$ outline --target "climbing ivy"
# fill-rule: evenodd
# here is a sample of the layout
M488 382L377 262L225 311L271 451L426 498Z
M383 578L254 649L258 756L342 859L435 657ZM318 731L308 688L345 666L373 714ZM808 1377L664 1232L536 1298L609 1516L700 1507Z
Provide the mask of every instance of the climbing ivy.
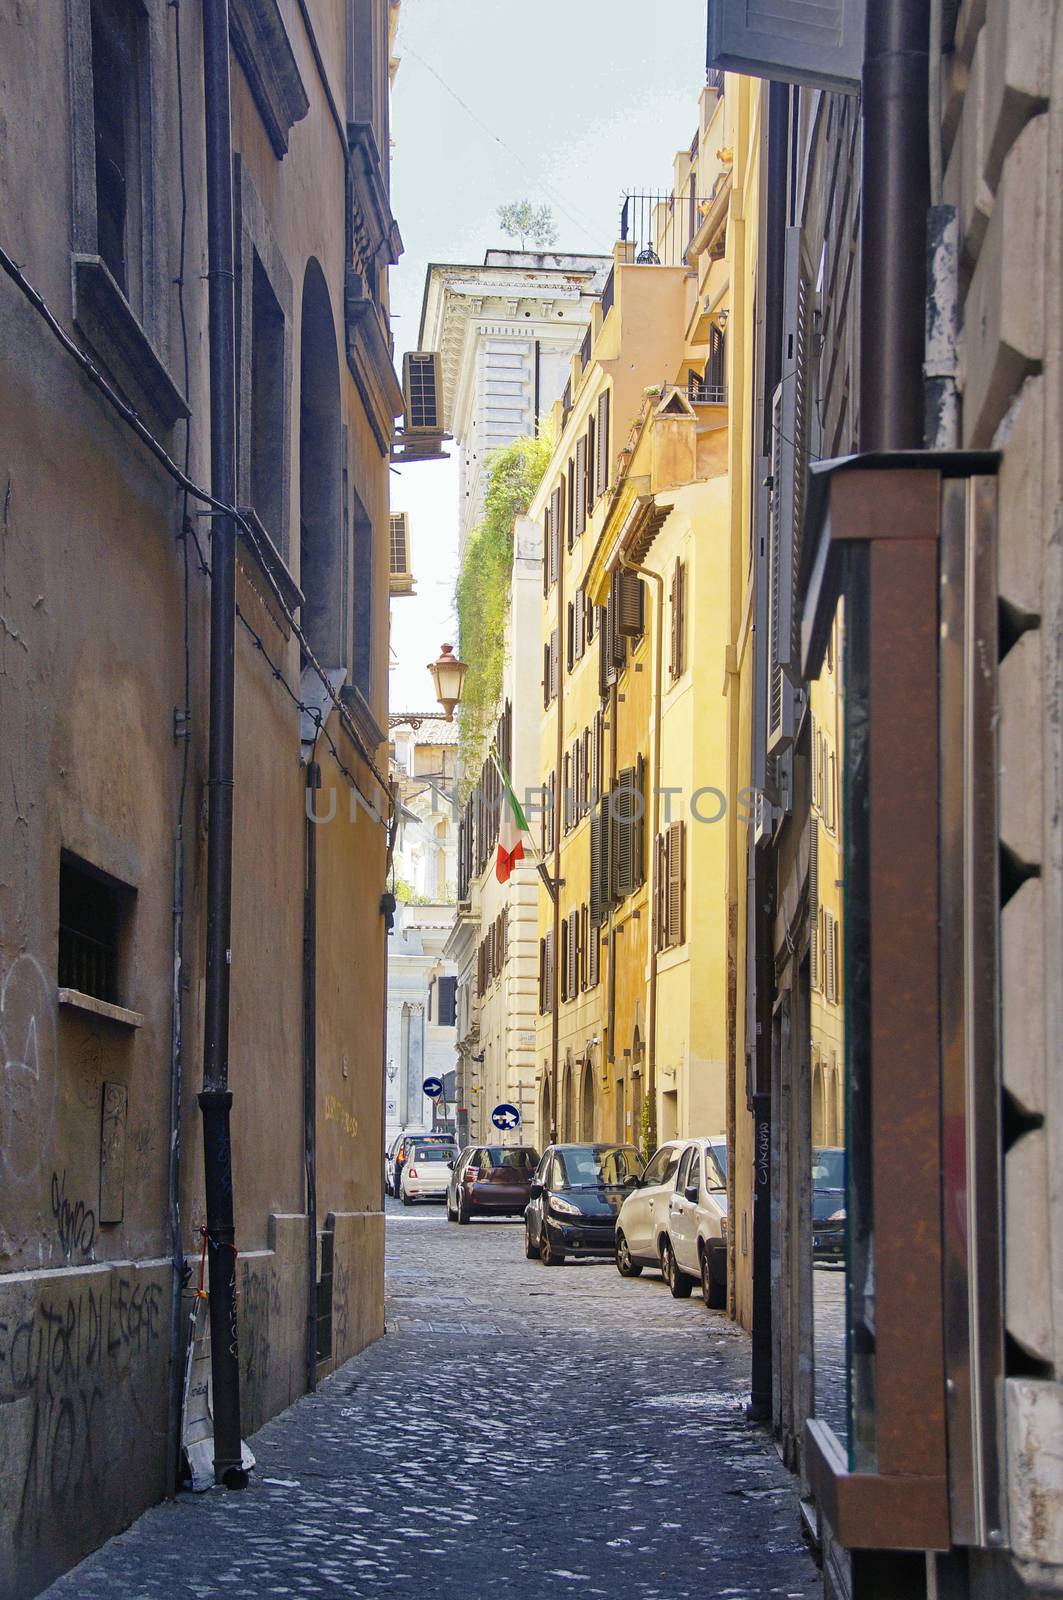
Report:
M501 703L505 652L505 634L510 602L515 517L527 510L549 462L554 442L545 429L534 437L522 437L490 453L486 460L487 482L483 520L469 534L455 589L460 657L468 664L459 717L459 758L462 799L476 784Z

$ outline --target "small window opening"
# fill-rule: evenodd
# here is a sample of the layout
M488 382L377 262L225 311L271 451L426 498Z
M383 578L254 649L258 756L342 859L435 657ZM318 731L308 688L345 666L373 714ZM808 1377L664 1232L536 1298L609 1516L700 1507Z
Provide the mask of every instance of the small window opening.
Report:
M282 555L287 558L287 521L283 499L284 370L284 315L256 252L253 261L252 303L250 481L252 504L261 522Z
M111 1004L121 1004L122 944L133 892L79 859L63 854L60 865L58 984Z
M135 306L139 298L139 263L141 244L141 138L140 97L143 48L140 36L142 19L132 0L91 0L91 29L97 235L97 250L124 294Z

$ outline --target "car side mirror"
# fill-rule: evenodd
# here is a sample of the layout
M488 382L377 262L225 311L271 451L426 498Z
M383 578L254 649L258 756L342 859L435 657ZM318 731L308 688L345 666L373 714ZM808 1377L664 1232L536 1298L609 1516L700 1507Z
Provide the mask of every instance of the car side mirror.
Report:
M634 1174L628 1181L631 1188L638 1188L643 1186L643 1177Z
M542 1196L544 1191L544 1187L542 1183L533 1179L529 1186L529 1198L534 1200Z
M449 1169L453 1169L455 1164L453 1159L446 1161L446 1164Z
M687 1201L692 1203L696 1203L698 1199L698 1188L697 1184L689 1184L684 1191L684 1196Z

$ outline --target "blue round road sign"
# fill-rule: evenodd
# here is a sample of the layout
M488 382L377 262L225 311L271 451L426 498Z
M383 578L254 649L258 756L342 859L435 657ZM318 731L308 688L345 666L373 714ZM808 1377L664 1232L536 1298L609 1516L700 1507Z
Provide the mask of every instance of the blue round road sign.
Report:
M422 1084L422 1090L425 1096L434 1100L440 1098L443 1093L443 1083L438 1077L427 1077Z
M508 1103L503 1103L496 1106L491 1114L491 1121L496 1128L503 1131L515 1129L521 1125L521 1114L517 1107Z

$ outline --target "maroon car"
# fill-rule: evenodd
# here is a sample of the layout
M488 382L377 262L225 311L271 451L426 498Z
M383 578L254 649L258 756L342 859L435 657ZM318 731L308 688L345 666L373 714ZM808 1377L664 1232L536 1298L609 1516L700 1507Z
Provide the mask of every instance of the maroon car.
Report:
M455 1161L446 1198L447 1219L467 1225L473 1215L499 1215L522 1216L528 1201L528 1188L539 1161L539 1154L532 1146L467 1146Z

